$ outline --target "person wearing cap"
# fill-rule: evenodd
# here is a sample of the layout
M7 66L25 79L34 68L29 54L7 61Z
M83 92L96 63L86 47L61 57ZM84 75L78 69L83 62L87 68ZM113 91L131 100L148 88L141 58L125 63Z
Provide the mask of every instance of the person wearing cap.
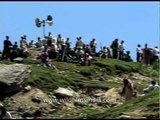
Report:
M10 112L8 112L4 106L0 103L0 119L12 119L12 114L11 116Z

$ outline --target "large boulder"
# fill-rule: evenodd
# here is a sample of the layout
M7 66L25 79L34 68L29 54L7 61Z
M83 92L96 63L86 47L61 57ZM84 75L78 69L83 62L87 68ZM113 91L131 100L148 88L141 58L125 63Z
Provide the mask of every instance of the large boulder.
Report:
M14 59L14 62L21 63L23 63L21 62L25 59L21 57L18 57Z
M109 105L109 107L117 106L122 104L124 100L123 98L119 93L119 89L117 88L112 88L106 91L107 92L101 91L100 91L94 94L93 96L98 97L96 98L101 98L102 100L103 101L98 104L100 105L105 105L103 104Z
M33 118L32 114L37 110L39 109L44 112L42 113L45 118L44 114L53 114L53 111L52 113L48 113L56 109L59 109L59 106L55 104L54 103L51 96L49 96L41 90L32 86L31 90L27 92L23 93L25 92L21 91L9 97L6 97L4 101L3 100L3 105L5 106L8 111L10 111L14 119L20 119L20 115L22 117L21 119L28 119Z
M16 91L20 90L22 83L24 83L24 80L29 77L30 71L31 73L30 67L29 65L17 64L9 64L11 65L0 64L0 95L5 95L16 92Z
M65 88L59 87L58 89L54 91L55 96L59 98L72 97L79 97L79 94L74 91L70 88Z

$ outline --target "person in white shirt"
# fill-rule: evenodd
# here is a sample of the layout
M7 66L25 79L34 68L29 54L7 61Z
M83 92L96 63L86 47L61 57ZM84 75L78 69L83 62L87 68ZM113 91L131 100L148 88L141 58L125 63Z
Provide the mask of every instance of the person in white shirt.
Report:
M122 40L118 47L119 53L119 60L122 60L124 53L125 48L124 50L124 48L125 44L124 46L124 41Z
M157 88L159 88L159 86L155 81L151 81L150 86L149 84L148 88L143 89L143 92L147 93Z
M104 46L101 52L100 57L104 58L108 58L108 49Z
M157 46L153 49L153 59L154 63L158 58L159 60L159 54L160 52Z
M82 47L82 49L84 44L82 38L83 37L77 37L77 40L75 46L76 50Z
M136 48L136 58L137 62L141 62L142 60L142 49L140 44L138 44Z

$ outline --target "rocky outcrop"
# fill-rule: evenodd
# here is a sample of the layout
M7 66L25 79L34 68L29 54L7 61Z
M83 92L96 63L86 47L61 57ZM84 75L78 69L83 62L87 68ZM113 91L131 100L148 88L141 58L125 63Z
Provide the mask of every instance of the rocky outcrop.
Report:
M37 88L32 87L30 91L24 93L23 91L19 92L15 94L10 97L6 97L4 101L3 100L3 105L5 106L8 111L10 111L14 119L17 118L18 120L21 116L24 120L24 118L33 118L33 114L36 110L41 109L43 111L43 116L45 116L44 114L48 114L46 116L52 111L55 110L54 104L50 103L52 100L52 99L48 97L48 95L41 90ZM52 113L49 114L53 114L53 111Z
M24 58L18 57L14 59L14 62L21 63L23 63L21 62L25 59Z
M54 91L55 96L59 98L72 97L79 97L79 94L74 91L70 88L65 88L59 87L58 89Z
M104 105L105 104L106 106L108 103L109 107L111 107L120 105L124 102L123 98L119 93L119 89L117 88L112 88L106 91L107 92L102 91L98 91L93 94L93 96L98 97L96 98L101 98L104 102L104 104L101 104Z
M26 78L28 78L30 71L31 73L30 67L29 65L17 64L13 64L7 65L1 64L0 67L0 95L9 94L17 91L20 90L22 84Z

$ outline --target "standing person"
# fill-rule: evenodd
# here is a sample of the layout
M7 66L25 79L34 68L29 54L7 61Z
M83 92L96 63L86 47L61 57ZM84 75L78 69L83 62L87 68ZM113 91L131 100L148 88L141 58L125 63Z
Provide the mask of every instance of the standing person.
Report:
M83 50L83 46L84 44L82 38L83 37L77 37L77 40L75 46L76 50L82 47Z
M52 37L51 32L49 32L47 38L47 45L50 47L52 44Z
M20 42L20 48L25 52L29 51L28 50L28 46L30 45L28 45L26 37L23 37L22 35Z
M65 43L67 46L67 51L71 50L70 49L71 43L69 40L71 39L67 38L65 42Z
M17 42L15 42L12 49L11 48L10 55L10 59L12 63L14 60L18 55L18 46Z
M118 39L116 38L112 43L111 45L112 53L114 59L117 59L118 55Z
M124 95L125 99L128 100L132 99L133 95L137 95L135 93L133 82L127 77L126 76L123 80L123 83L124 87L123 85L122 95Z
M67 61L67 46L65 42L62 42L61 47L62 45L61 49L62 47L62 52L61 61Z
M144 64L148 65L147 66L151 64L151 58L152 54L151 50L153 49L149 48L148 49L148 44L145 44L145 48L143 50L143 60Z
M6 41L5 39L3 45L4 43L4 48L2 54L1 60L5 59L3 58L8 59L10 55L10 52L12 45L11 41L9 40L9 36L6 36Z
M157 61L159 58L159 54L160 52L157 46L154 48L153 49L153 62Z
M97 43L95 38L93 38L90 42L90 47L92 52L95 54L96 52Z
M58 34L57 40L55 41L57 41L57 45L58 49L61 49L61 43L62 39L61 34Z
M28 42L27 35L24 35L23 38L23 42L24 46L26 46L27 49L29 46Z
M12 119L12 117L10 113L10 112L7 111L5 107L1 104L0 105L0 111L1 115L0 113L0 119Z
M136 48L136 58L137 62L142 62L142 49L140 44L138 44Z
M112 58L111 53L109 47L107 47L108 54L108 58Z
M124 53L125 48L124 50L124 48L125 44L124 46L124 41L122 40L118 47L119 51L119 60L122 60Z

